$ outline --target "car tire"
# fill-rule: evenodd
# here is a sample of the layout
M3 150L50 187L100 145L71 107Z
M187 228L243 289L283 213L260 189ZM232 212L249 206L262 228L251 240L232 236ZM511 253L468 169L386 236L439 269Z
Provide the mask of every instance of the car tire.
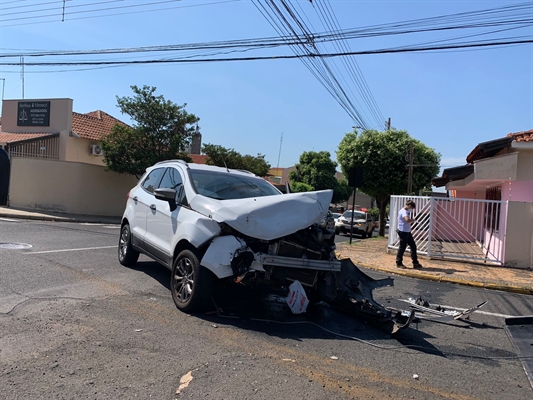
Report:
M363 231L361 235L362 239L365 239L367 236L367 232L365 231Z
M131 232L129 224L125 224L121 229L118 248L118 258L121 265L129 267L133 267L136 263L139 257L139 252L135 250L132 246L131 239Z
M200 265L199 258L195 250L186 249L180 252L173 262L170 285L172 297L177 308L184 312L188 313L200 310L207 305L212 293L213 283L213 278L210 271Z

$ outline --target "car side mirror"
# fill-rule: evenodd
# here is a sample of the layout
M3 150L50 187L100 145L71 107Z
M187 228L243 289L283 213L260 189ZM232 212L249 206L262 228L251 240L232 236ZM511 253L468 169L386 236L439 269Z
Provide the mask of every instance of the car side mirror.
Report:
M156 199L169 202L170 210L173 211L177 208L176 197L176 190L168 188L158 188L160 189L155 189L154 194Z

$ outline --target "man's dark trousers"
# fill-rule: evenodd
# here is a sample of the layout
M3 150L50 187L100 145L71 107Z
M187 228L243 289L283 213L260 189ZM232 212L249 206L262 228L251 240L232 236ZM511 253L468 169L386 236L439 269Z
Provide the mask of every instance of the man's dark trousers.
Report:
M410 248L410 252L412 261L414 265L418 265L417 251L417 247L411 232L404 232L397 230L400 239L399 248L397 252L396 259L396 264L400 266L403 262L403 256L407 246L411 247Z

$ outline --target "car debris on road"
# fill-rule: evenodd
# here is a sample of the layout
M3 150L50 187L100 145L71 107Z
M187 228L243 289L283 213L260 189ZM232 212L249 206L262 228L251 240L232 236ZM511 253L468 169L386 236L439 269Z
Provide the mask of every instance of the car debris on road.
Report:
M410 298L406 300L404 299L398 299L401 301L408 303L411 309L417 312L416 317L422 319L435 319L451 321L452 320L467 319L475 311L479 309L489 302L485 301L475 306L463 311L459 311L454 309L450 309L439 305L432 305L421 297L416 299Z

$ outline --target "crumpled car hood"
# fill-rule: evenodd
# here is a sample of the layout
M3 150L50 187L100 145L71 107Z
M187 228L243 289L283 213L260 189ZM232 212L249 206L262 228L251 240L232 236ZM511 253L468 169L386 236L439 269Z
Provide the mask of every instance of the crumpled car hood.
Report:
M225 223L242 234L262 240L271 240L285 236L308 227L327 214L333 194L332 190L317 191L241 199L223 200L218 200L199 195L194 196L189 202L192 209L221 223Z

